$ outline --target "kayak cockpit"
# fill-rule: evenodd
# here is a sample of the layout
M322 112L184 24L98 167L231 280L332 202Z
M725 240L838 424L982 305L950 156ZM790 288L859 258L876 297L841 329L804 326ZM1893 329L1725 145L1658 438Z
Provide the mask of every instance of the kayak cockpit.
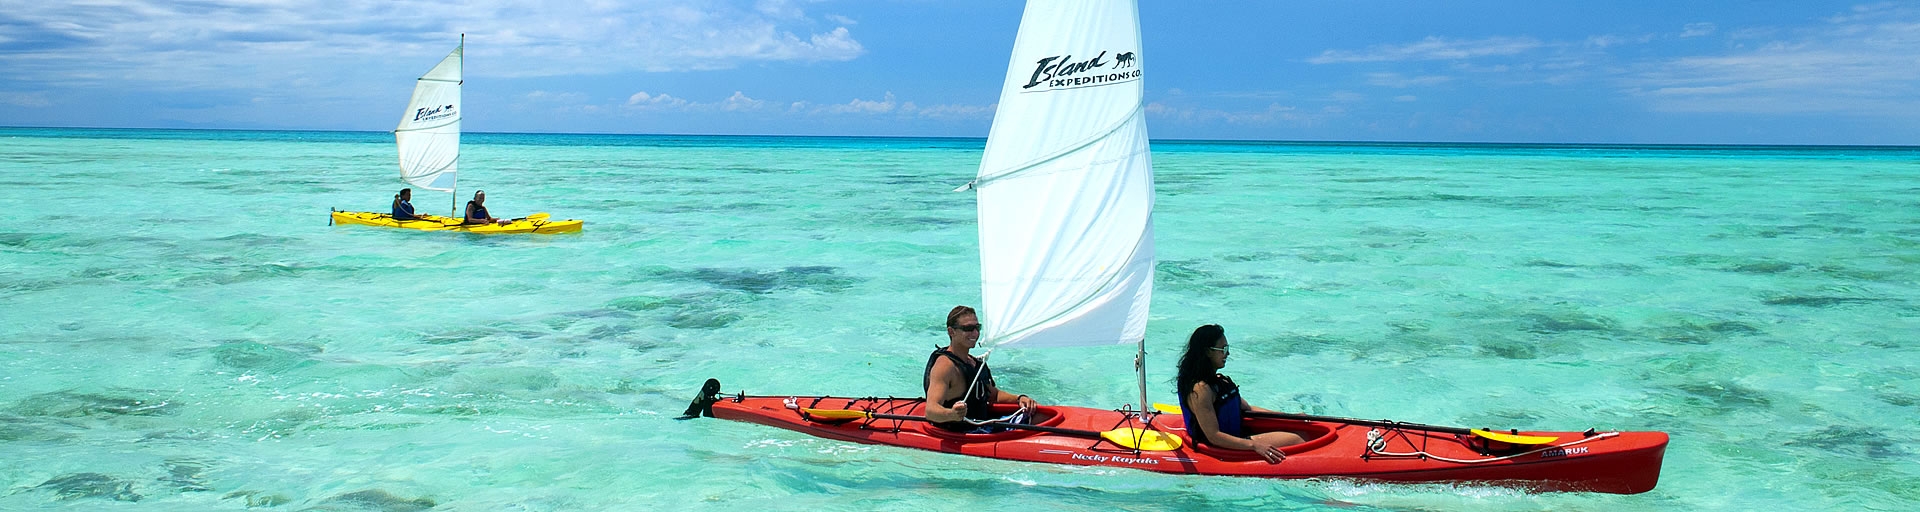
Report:
M916 427L926 434L937 438L965 443L1002 441L1025 438L1044 433L1034 430L1010 429L995 433L979 434L956 432L940 428L929 423L921 422ZM1065 416L1052 407L1041 406L1036 408L1027 424L1048 427L1057 427L1064 422ZM1017 406L1010 404L995 404L994 413L998 416L1010 415L1017 410Z
M1260 418L1246 418L1242 426L1250 433L1254 434L1279 431L1290 432L1301 436L1305 441L1301 443L1280 447L1282 452L1289 455L1299 454L1329 445L1338 437L1337 428L1328 424L1295 420ZM1226 449L1192 442L1192 438L1185 429L1168 429L1184 438L1185 445L1194 451L1222 461L1242 461L1265 460L1252 451ZM1176 416L1172 423L1182 423Z

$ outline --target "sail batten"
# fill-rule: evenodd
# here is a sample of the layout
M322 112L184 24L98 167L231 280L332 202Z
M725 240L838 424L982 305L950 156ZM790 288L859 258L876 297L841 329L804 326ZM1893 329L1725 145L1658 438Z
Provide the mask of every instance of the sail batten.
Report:
M462 44L416 81L416 87L395 133L402 180L411 185L429 190L452 191L457 183L457 169L461 123L461 89L464 44Z
M1141 342L1144 338L1154 262L1152 222L1152 173L1146 133L1137 9L1135 0L1032 0L1027 3L981 166L973 185L978 194L984 337L993 346L1077 346Z

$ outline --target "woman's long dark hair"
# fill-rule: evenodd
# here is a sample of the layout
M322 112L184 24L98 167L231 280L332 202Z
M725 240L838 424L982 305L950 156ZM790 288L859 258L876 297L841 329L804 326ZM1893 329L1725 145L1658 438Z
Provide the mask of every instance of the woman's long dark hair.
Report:
M1216 370L1212 365L1208 353L1215 343L1224 338L1224 329L1218 324L1208 324L1197 328L1192 334L1178 363L1177 396L1184 398L1191 390L1193 385L1213 376Z

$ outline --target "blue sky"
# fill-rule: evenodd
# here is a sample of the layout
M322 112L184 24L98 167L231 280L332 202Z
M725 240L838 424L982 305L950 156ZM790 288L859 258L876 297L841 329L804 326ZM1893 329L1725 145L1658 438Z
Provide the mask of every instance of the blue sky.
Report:
M524 132L985 136L1021 12L1020 2L903 0L807 1L652 0L553 2L483 0L461 3L417 0L308 2L189 0L0 1L0 126L43 126L388 130L396 124L416 78L467 35L465 106L467 131ZM1155 138L1302 140L1920 145L1920 2L1859 3L1811 1L1563 1L1239 2L1142 0L1149 129Z

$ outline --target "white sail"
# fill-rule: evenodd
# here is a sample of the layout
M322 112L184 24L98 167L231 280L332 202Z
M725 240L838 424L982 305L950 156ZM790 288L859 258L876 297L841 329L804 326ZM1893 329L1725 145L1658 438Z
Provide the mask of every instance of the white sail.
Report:
M1153 183L1145 121L1137 6L1135 0L1029 0L1024 13L977 179L984 336L992 346L1077 346L1142 342L1144 338L1154 267L1152 219Z
M463 43L418 80L408 107L395 131L402 179L413 186L440 191L452 191L456 184L461 118L460 103L464 44Z

